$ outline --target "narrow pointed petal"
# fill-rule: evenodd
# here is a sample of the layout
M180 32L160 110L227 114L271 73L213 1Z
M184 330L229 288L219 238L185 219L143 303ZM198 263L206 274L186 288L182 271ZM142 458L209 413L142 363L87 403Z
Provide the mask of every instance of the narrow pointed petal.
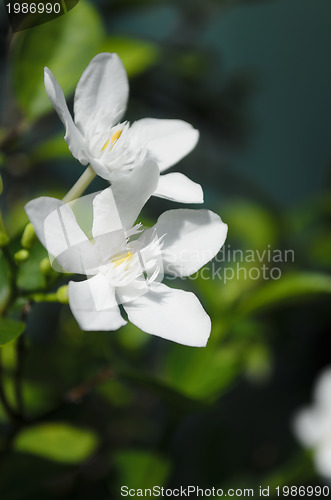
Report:
M176 276L188 276L196 272L216 255L224 243L227 235L227 225L223 223L220 217L216 214L208 210L177 209L164 212L159 218L155 227L159 238L164 235L162 252L163 258L164 272Z
M203 203L203 192L201 186L197 183L194 182L184 175L180 173L171 173L160 176L158 185L154 194L155 196L182 203Z
M81 282L69 282L68 292L70 308L81 329L85 331L112 331L117 329L126 324L126 322L122 317L115 298L115 291L103 275L99 274L91 278Z
M51 71L46 67L44 70L44 80L46 92L53 106L65 127L66 132L64 138L68 145L69 149L74 157L80 161L84 165L88 163L88 160L84 148L84 140L82 135L74 123L67 106L63 92L60 86Z
M185 345L197 347L202 347L206 345L211 331L211 323L210 319L197 298L193 293L175 289L172 289L161 283L152 284L148 293L127 304L123 304L125 309L131 322L147 333L154 335Z
M88 122L96 116L105 117L108 125L117 123L123 115L126 109L129 91L128 79L123 65L117 54L101 53L94 57L82 75L76 88L74 103L74 108L75 122L79 129L83 132Z
M146 118L133 123L132 128L140 139L147 144L148 153L151 158L155 159L161 172L165 170L178 162L189 153L193 150L197 143L199 138L199 132L188 123L181 120L175 120Z

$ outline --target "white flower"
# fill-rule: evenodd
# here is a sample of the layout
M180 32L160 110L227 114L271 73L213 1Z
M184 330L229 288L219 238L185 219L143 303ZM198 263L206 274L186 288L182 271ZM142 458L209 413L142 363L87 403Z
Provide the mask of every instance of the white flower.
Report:
M331 479L331 367L327 367L318 378L314 390L314 402L313 406L303 409L296 414L294 421L294 431L299 441L305 446L313 450L316 469L321 476Z
M39 198L27 203L26 211L41 242L55 258L59 266L69 272L87 274L88 280L68 283L69 305L82 330L115 330L126 324L120 313L119 304L122 304L131 322L147 333L190 346L205 346L209 337L211 326L210 319L197 298L193 293L171 288L160 282L164 273L170 276L189 276L215 256L225 241L227 228L218 215L206 210L191 210L187 209L171 210L162 214L153 228L143 231L139 225L132 227L146 199L152 194L158 179L158 169L154 162L150 160L143 165L141 172L133 172L129 183L120 181L95 196L93 200L93 221L90 238L88 230L82 231L71 207L56 199L50 198ZM72 204L73 208L82 201L85 197Z
M151 158L156 161L161 172L174 165L194 148L199 138L199 133L189 124L180 120L158 119L148 118L136 121L131 125L127 122L120 122L126 109L129 91L128 80L125 70L117 54L102 53L94 57L82 75L76 88L74 100L74 121L69 112L62 89L49 69L45 68L44 80L47 94L66 129L65 139L73 156L84 165L90 164L96 173L112 183L123 173L139 167L145 158ZM201 186L180 173L171 173L160 176L154 195L185 203L203 203L203 197Z

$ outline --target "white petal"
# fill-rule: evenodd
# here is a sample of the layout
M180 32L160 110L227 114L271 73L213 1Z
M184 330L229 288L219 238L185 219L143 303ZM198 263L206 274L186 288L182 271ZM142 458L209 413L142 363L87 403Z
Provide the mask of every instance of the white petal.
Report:
M181 120L164 120L160 119L146 118L133 123L132 128L135 132L147 146L149 156L156 160L161 172L180 161L184 157L193 150L197 143L199 138L199 132L186 122Z
M115 291L103 275L99 274L91 278L81 282L70 282L68 288L69 304L73 314L79 325L82 330L91 331L107 331L116 330L127 323L121 316L120 311L115 298Z
M130 172L117 176L112 183L112 190L116 205L123 227L130 228L136 220L141 210L156 188L158 183L159 175L159 168L153 160L148 159L140 166L135 168Z
M227 235L227 225L223 223L220 217L216 214L208 210L177 209L165 212L160 216L156 225L156 231L159 238L164 235L162 253L165 272L172 275L185 277L193 274L214 257L218 252L224 243Z
M154 335L189 346L202 347L206 345L210 334L211 327L211 323L210 319L197 298L193 293L175 289L172 289L161 283L153 283L148 293L127 304L123 304L130 321L142 330L150 334Z
M107 117L108 124L114 124L118 122L124 114L128 100L129 88L126 72L120 59L117 54L101 53L94 57L91 61L82 75L76 88L74 103L74 108L75 122L82 133L86 128L87 123L96 115Z
M64 138L67 143L72 154L77 159L84 165L88 163L88 159L84 150L84 140L82 135L74 123L67 106L63 92L60 86L51 71L45 66L44 73L44 81L46 92L54 108L58 114L66 129L66 133Z
M331 418L331 367L328 367L322 372L317 381L314 391L315 400L319 406L329 410Z
M70 207L59 200L53 198L41 197L29 202L25 207L28 216L35 229L37 235L44 247L48 250L54 269L61 272L63 271L84 274L97 266L99 258L93 246L78 224L76 219ZM57 261L52 261L54 256Z
M203 203L203 192L201 186L197 183L194 182L184 175L180 173L172 173L160 176L158 185L153 195L156 196L178 202L185 203Z
M331 442L329 438L326 442L325 442L315 450L314 459L315 465L317 470L319 474L327 478L331 478Z
M319 442L323 441L324 435L325 437L326 425L327 423L319 411L313 408L307 408L299 411L296 415L293 421L293 427L294 433L298 439L303 445L308 447L312 447L316 446Z
M123 229L123 227L116 203L113 193L112 187L109 187L96 195L93 201L93 225L92 230L93 238L96 238L101 235L114 232Z
M59 209L64 203L60 200L55 198L47 197L39 197L28 202L25 206L25 210L38 238L41 242L44 247L49 251L46 245L46 242L44 224L45 220L48 215L55 210Z

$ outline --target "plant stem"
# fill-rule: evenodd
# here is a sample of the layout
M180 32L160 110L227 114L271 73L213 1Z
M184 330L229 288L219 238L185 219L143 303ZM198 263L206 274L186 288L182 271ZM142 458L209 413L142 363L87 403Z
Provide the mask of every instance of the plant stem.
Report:
M19 416L24 418L24 410L23 389L22 385L23 381L23 373L24 363L26 352L25 336L24 331L17 341L16 346L16 368L14 377L15 391L17 410ZM28 315L31 309L31 302L27 302L23 307L21 311L21 316L20 318L22 322L26 323Z
M7 299L0 312L1 316L5 316L11 306L15 300L17 296L17 290L16 279L17 267L15 262L12 257L8 248L8 246L3 246L1 249L4 256L8 264L9 278L9 293Z
M90 184L96 175L90 164L81 176L65 196L62 201L65 203L72 201L80 197Z
M16 353L17 357L16 362L16 368L14 378L17 409L18 414L22 417L24 417L23 390L22 392L23 372L23 368L26 349L25 350L24 332L17 341L16 348Z

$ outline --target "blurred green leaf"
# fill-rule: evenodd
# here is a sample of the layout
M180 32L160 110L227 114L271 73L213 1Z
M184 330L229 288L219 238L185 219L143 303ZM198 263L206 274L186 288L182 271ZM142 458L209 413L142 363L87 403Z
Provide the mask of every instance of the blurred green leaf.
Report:
M132 402L133 396L131 390L124 384L116 380L110 380L100 385L96 388L96 392L113 406L122 407L128 406Z
M86 460L96 449L98 445L98 439L95 433L90 430L82 429L78 429L68 424L53 422L55 423L45 423L24 429L16 438L14 444L14 449L18 451L35 455L59 462L76 464Z
M125 379L133 382L157 395L160 398L177 412L181 413L185 413L189 411L200 410L206 407L206 403L197 399L192 398L190 395L184 394L185 390L181 392L178 388L170 387L169 381L158 380L141 372L126 372L122 374Z
M25 328L25 323L11 319L7 318L0 318L0 346L3 346L14 340L20 336L23 332Z
M222 216L231 229L230 234L231 239L239 240L241 244L240 247L247 249L262 250L266 249L268 245L273 246L277 240L278 234L278 229L275 217L264 208L254 203L243 200L232 203L222 210Z
M255 312L265 308L276 307L290 300L296 300L306 296L310 296L318 294L331 294L331 276L323 274L306 272L308 273L295 273L286 275L282 277L277 281L270 281L254 291L250 291L249 295L242 299L238 308L238 312L246 314Z
M144 72L157 61L159 53L159 49L155 44L135 39L120 37L109 37L102 45L101 52L116 52L120 57L129 76L135 76Z
M261 343L257 343L256 345L252 345L247 351L246 360L245 373L249 380L253 382L259 382L267 380L270 376L272 371L272 357L270 349L265 345Z
M81 0L77 6L66 14L50 22L19 33L15 35L11 57L12 61L13 84L20 105L29 119L36 119L52 108L45 91L44 87L43 70L45 66L49 67L62 87L65 95L69 95L74 89L83 71L92 58L98 53L103 35L103 29L99 15L93 6L88 2Z
M69 157L70 159L71 155L68 146L64 139L64 131L60 134L55 136L50 139L39 144L37 148L32 152L31 159L34 162L39 162L41 161L59 159Z
M129 322L126 326L121 329L121 333L117 338L118 343L127 350L136 351L143 347L151 340L151 336L143 333L136 326Z
M39 382L24 380L22 386L22 391L24 403L24 406L30 416L35 415L39 415L55 407L58 402L56 395L50 390L48 384L43 381ZM3 366L12 371L16 364L16 360L17 356L16 351L16 343L12 342L1 349L1 355L3 362ZM3 376L4 389L9 403L15 408L16 403L16 398L15 389L11 375ZM4 421L8 420L8 416L0 404L0 420ZM7 359L10 354L11 359ZM11 351L8 350L10 346Z
M127 450L117 453L114 459L114 463L118 471L118 481L120 485L129 485L130 489L151 488L156 485L162 486L165 482L170 472L170 464L165 458L153 452L140 450Z
M9 273L8 264L1 251L0 254L0 311L1 309L1 305L4 304L7 299L10 292L9 279Z
M41 244L37 243L31 248L29 258L26 262L22 262L18 268L18 274L17 283L19 287L25 290L30 291L42 288L44 288L46 284L45 276L42 273L40 269L40 261L48 255L46 250L42 246Z
M206 348L201 349L185 347L174 345L166 359L165 363L164 372L162 380L171 387L188 397L203 400L212 400L220 394L232 381L239 372L241 366L240 361L242 356L241 343L219 347L214 344L211 339Z

